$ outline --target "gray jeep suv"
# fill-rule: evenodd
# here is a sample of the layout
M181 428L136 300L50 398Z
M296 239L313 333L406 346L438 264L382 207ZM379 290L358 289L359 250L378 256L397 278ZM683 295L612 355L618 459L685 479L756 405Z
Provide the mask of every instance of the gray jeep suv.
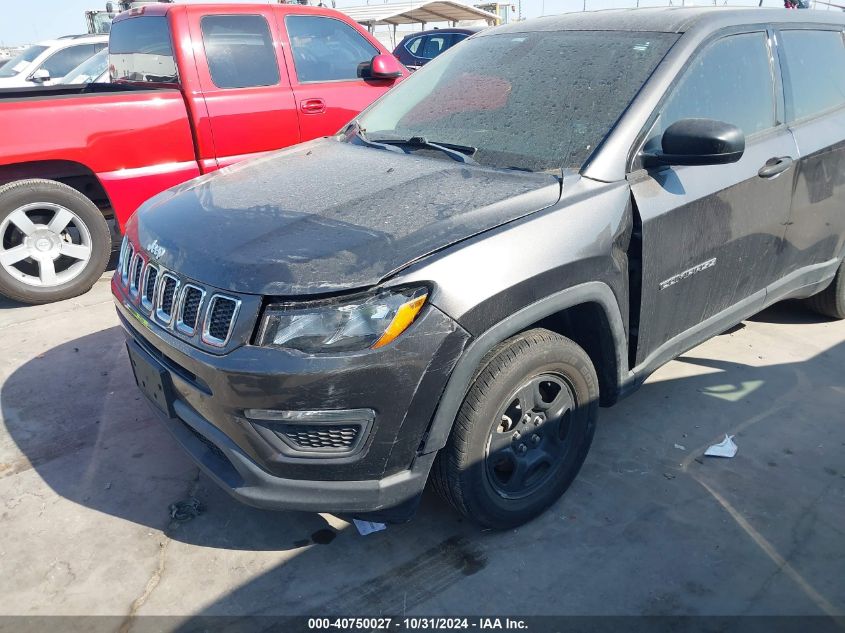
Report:
M575 478L591 445L599 409L634 391L651 372L674 357L778 300L800 297L831 318L845 318L845 50L842 15L812 11L672 8L581 13L517 23L480 33L431 62L364 112L337 135L281 151L201 177L149 200L130 222L112 286L138 384L181 444L213 479L245 503L263 507L336 512L399 520L410 516L428 479L458 511L483 525L501 528L527 522L557 500Z

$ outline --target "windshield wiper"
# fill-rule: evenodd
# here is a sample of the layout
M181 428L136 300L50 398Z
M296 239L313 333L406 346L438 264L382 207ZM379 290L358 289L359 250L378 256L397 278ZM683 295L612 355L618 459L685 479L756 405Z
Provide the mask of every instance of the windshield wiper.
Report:
M366 137L364 129L359 125L357 121L353 121L352 125L354 129L353 133L356 138L360 140L365 146L380 149L396 152L405 153L397 147L380 142L372 141Z
M439 150L455 160L462 163L474 165L478 163L471 157L476 153L478 148L474 147L447 143L437 143L429 141L426 137L420 136L415 136L408 139L379 139L378 142L387 145L404 145L413 148L422 148Z

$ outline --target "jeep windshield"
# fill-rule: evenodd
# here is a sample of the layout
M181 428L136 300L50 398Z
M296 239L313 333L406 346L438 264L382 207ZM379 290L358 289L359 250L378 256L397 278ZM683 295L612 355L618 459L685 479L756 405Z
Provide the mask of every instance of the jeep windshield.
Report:
M679 36L667 33L608 31L548 31L540 32L493 34L471 38L430 62L372 106L357 121L357 128L369 142L395 145L409 152L423 152L434 157L447 157L413 138L463 151L483 166L538 171L580 167L608 132Z

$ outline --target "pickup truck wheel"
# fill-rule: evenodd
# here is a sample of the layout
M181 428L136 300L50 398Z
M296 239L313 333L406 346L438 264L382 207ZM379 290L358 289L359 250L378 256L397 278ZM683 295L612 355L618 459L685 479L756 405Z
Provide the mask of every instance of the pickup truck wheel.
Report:
M840 266L838 271L833 281L826 289L819 293L806 299L805 302L811 309L823 315L836 319L845 319L845 261Z
M105 270L111 252L111 239L109 227L100 210L85 196L69 186L50 180L33 179L13 182L0 187L0 294L24 303L39 304L70 298L88 291Z
M547 330L534 329L503 342L487 355L460 409L447 445L438 454L432 474L434 488L463 515L483 526L500 529L521 525L540 514L564 493L580 470L593 438L598 411L599 389L595 370L586 352L571 340Z

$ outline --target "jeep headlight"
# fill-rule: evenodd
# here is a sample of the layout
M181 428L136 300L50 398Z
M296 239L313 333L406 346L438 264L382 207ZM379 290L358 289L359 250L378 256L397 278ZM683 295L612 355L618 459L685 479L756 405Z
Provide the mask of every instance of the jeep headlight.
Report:
M340 352L379 348L393 341L413 323L427 299L428 291L424 288L411 288L345 298L306 302L276 303L268 305L263 314L258 343L263 346L293 349L308 353Z

